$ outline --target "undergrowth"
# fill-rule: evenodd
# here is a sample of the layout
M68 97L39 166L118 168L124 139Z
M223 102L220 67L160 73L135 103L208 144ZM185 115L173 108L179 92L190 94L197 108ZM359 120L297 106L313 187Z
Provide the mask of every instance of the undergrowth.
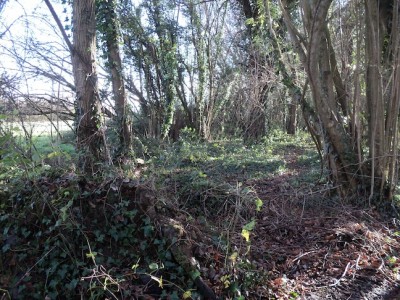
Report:
M154 193L155 205L159 213L179 221L183 226L197 262L199 273L211 285L217 293L227 299L244 299L256 285L263 284L267 279L267 274L257 270L247 255L251 242L251 233L257 222L257 214L263 204L250 183L252 179L271 178L287 171L285 152L310 147L308 137L302 136L294 138L276 132L259 144L248 146L237 140L230 141L226 140L207 143L186 136L174 144L157 145L140 141L140 152L136 156L145 159L145 164L125 166L123 171L104 166L104 172L91 178L82 177L72 166L73 156L60 152L63 162L61 166L52 161L32 162L13 151L1 152L0 169L7 170L0 179L0 222L2 246L0 253L0 291L5 299L36 299L79 298L97 299L112 298L117 299L132 298L150 295L167 299L197 299L199 295L193 280L172 256L170 241L164 238L157 226L140 207L138 190L145 189ZM318 156L310 150L304 155L304 164L309 159L316 161ZM57 157L57 151L42 153L46 157L52 153ZM5 143L10 136L0 142Z

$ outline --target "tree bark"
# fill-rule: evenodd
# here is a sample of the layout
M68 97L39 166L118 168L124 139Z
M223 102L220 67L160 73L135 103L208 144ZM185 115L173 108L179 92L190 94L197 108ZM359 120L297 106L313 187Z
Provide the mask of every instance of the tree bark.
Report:
M379 185L385 181L385 164L384 131L384 122L385 118L384 111L384 103L382 91L382 83L381 56L382 50L381 46L383 41L383 28L380 27L379 14L379 3L376 1L370 1L366 0L365 3L367 32L366 30L366 57L367 61L366 86L366 94L369 124L368 130L369 134L369 143L370 151L369 155L371 160L371 198L373 195L375 185Z
M95 0L73 0L73 49L72 58L73 72L76 90L77 140L77 148L79 155L79 167L87 173L96 171L98 163L103 162L106 154L109 157L105 143L103 122L101 118L101 105L98 92L97 74L96 67L96 28L95 5Z
M370 200L392 199L397 182L398 174L397 170L398 138L398 117L400 105L399 88L399 34L400 26L398 1L384 2L364 0L364 11L358 10L357 16L361 20L359 27L365 29L365 79L367 108L365 112L368 135L367 145L369 149L369 159L363 162L361 144L362 122L358 119L362 115L360 100L362 78L358 73L358 67L355 73L354 102L350 106L347 90L339 71L328 27L327 15L332 1L328 0L301 1L303 21L308 38L299 33L291 19L290 15L285 6L280 2L285 22L294 44L309 78L315 109L318 116L323 135L323 149L327 168L330 172L332 181L344 195L358 195L360 191L370 188ZM362 42L359 34L356 49L357 61L360 61L361 53L360 49ZM348 120L351 108L353 120Z
M117 126L119 142L117 149L117 156L126 156L131 146L131 134L127 119L127 99L125 89L125 85L122 72L123 72L122 62L119 47L119 36L117 20L116 5L116 0L103 0L99 5L99 19L100 26L103 36L105 42L108 65L111 72L111 76L113 95L115 103L115 109L117 121Z
M310 18L307 22L310 37L308 59L306 68L310 82L314 102L324 133L324 150L332 180L339 188L344 195L355 193L357 187L356 176L356 168L352 167L356 162L354 154L351 148L351 141L349 140L342 124L341 117L338 112L337 98L335 98L333 87L334 87L332 64L328 52L330 42L329 37L325 34L326 18L332 0L322 0L317 2L312 6L305 7L304 10L311 13ZM304 5L309 5L309 2Z

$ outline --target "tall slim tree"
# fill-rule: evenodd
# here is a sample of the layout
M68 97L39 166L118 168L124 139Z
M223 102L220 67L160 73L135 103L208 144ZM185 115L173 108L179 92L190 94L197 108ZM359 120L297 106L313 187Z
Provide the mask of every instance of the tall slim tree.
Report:
M98 82L96 66L96 27L95 0L73 0L73 47L72 58L73 72L76 90L77 138L77 146L80 156L79 166L86 171L91 171L96 169L96 164L103 161L107 154L107 149L105 141L105 135L103 121L101 117L101 106L98 89Z
M104 43L104 51L106 55L108 64L109 71L110 69L113 94L115 105L115 110L117 117L117 127L119 142L117 153L120 157L126 155L131 146L131 135L127 120L127 96L125 90L125 85L123 75L123 69L119 46L119 41L120 37L118 25L117 6L117 0L97 0L97 13L98 27L102 35L102 39Z

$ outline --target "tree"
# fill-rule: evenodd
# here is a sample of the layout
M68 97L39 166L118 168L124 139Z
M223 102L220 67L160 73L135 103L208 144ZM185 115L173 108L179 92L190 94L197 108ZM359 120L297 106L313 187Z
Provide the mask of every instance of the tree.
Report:
M371 196L374 195L375 186L381 195L385 190L389 199L392 198L397 183L398 169L397 159L398 147L398 119L400 103L400 34L399 1L389 1L381 2L364 0L365 9L366 35L366 94L368 118L368 132L369 158L371 162L370 170L371 180Z
M5 6L8 0L0 0L0 13L1 13Z
M125 156L131 147L131 134L127 119L127 96L125 91L125 87L122 62L119 47L119 42L120 36L118 27L117 12L116 13L117 5L116 0L97 0L97 25L102 35L102 39L104 44L103 50L106 55L109 71L110 69L113 94L115 105L115 109L117 121L116 127L118 132L119 144L117 148L117 152L118 156Z
M74 0L72 4L73 26L73 44L71 44L62 24L51 4L50 0L44 0L58 26L70 51L72 59L72 65L76 96L75 108L77 141L76 146L79 155L78 164L79 168L85 173L90 174L97 170L100 164L106 161L111 162L106 142L104 121L101 116L102 108L99 96L96 63L96 11L95 0Z
M103 162L106 158L110 160L105 140L105 127L101 115L101 105L99 97L96 66L96 29L95 0L73 0L73 43L72 60L73 72L76 90L77 140L77 149L80 155L79 166L87 172L92 172L97 168L96 164Z
M244 15L246 17L247 31L251 39L252 47L249 49L255 49L249 51L250 61L256 61L257 57L261 57L257 63L263 66L256 68L256 63L252 63L254 69L260 73L269 65L273 66L275 74L278 74L290 97L290 102L285 100L287 108L284 115L286 118L285 127L287 134L295 134L296 130L297 116L297 108L301 99L302 89L296 81L296 69L290 61L285 52L290 52L291 48L289 43L283 38L287 32L282 21L278 16L276 4L269 2L271 1L238 0ZM265 126L266 117L265 112L256 124L255 129L262 130ZM265 110L266 93L260 93L259 106ZM267 86L272 84L270 83L262 89L267 90ZM266 133L262 131L261 136ZM282 48L287 49L282 52ZM259 43L263 40L263 44Z
M326 166L330 173L330 178L342 195L356 195L361 192L369 192L369 199L391 199L397 182L398 115L400 98L399 91L399 1L384 2L364 0L364 8L359 3L353 11L358 22L358 30L363 31L366 38L363 44L362 35L343 37L353 42L358 66L365 64L365 87L366 106L360 105L360 87L355 80L353 85L345 84L343 79L346 73L350 72L346 65L340 66L336 58L337 52L332 43L332 28L342 26L343 22L334 22L346 14L345 9L338 4L332 6L332 0L301 1L302 23L298 28L289 9L291 3L287 1L279 1L285 22L296 50L302 62L310 83L314 107L320 122L320 138L322 142ZM368 138L363 141L362 123L356 120L366 115L365 122L368 128ZM368 158L365 158L360 145L365 142L368 148ZM365 61L359 54L365 45ZM348 11L352 8L349 3L344 4ZM349 96L353 91L355 96L352 102ZM358 76L358 80L364 80ZM301 26L305 29L304 33Z
M140 87L136 87L134 80L136 76L132 74L127 86L128 90L139 99L142 119L146 123L143 127L147 135L153 137L167 137L171 127L174 115L176 102L175 84L177 79L176 72L177 67L176 50L177 45L176 40L178 28L172 17L174 11L169 4L170 1L163 1L155 0L150 2L142 3L135 9L133 4L127 1L123 4L121 11L122 16L121 23L125 54L139 75ZM147 24L142 23L143 17L147 17Z

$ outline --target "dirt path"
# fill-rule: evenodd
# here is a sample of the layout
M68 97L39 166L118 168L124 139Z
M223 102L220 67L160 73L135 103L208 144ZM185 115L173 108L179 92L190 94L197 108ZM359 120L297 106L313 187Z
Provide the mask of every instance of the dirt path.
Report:
M284 174L268 179L249 181L265 204L262 212L258 217L257 227L252 238L251 256L260 270L265 270L271 283L269 287L261 287L257 292L261 298L297 299L315 299L400 299L400 257L400 242L398 232L399 225L398 220L383 218L373 209L363 209L352 207L329 195L329 186L306 184L299 184L295 187L290 184L295 178L298 183L308 171L297 164L298 150L285 155L288 171Z

